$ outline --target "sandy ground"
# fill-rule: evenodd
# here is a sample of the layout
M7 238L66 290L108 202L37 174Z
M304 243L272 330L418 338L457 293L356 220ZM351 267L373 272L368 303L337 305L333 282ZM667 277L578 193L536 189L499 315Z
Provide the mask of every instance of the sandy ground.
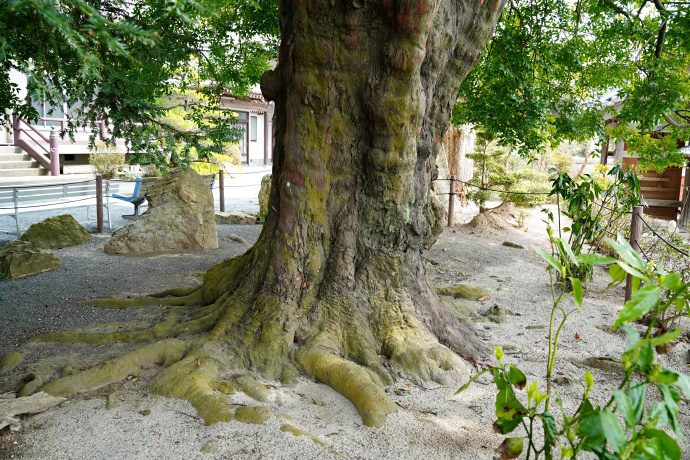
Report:
M402 381L386 390L399 407L399 412L389 415L383 428L366 428L351 403L332 389L304 377L296 386L286 387L277 382L263 381L274 393L271 402L263 404L276 414L260 426L233 422L205 426L189 403L150 395L145 388L146 376L155 370L143 369L140 375L96 391L75 396L60 406L36 415L23 417L23 427L4 456L8 458L46 459L158 459L181 458L220 459L318 459L442 459L490 459L503 438L492 431L495 389L487 374L461 395L454 394L463 382L442 386L428 381L421 387ZM527 229L477 229L463 225L446 229L428 255L429 278L434 285L452 285L460 282L491 289L490 299L473 303L478 312L476 329L490 350L500 344L506 351L505 362L520 366L530 381L536 379L544 388L550 296L549 278L542 261L530 248L532 244L546 249L547 241L540 213L535 211L527 220ZM588 294L581 312L574 312L564 328L556 366L558 382L554 389L563 397L566 410L574 411L583 390L576 381L588 369L595 375L594 396L603 404L621 377L615 371L590 368L580 362L588 358L619 358L625 343L623 333L607 331L622 306L623 290L618 288L605 294ZM153 286L173 286L186 278L192 284L194 278L180 271L157 280L152 268L175 263L175 258L137 257L127 293L147 294ZM689 346L686 340L658 361L674 370L686 372ZM44 357L56 360L55 347L21 342L15 345L27 354L27 362ZM153 310L100 326L104 331L119 324L138 324L158 318L161 312ZM221 249L208 258L208 267L221 257L239 253L247 248L225 238ZM483 321L480 315L496 305L513 313L501 324ZM125 345L110 347L73 347L66 353L89 354L121 352ZM589 288L599 290L608 282L605 271L598 271ZM16 383L20 375L0 376L0 394ZM690 427L690 408L681 402L681 423ZM234 404L259 405L242 394L232 396ZM92 245L93 256L102 257L102 243ZM116 392L109 410L102 394ZM149 271L146 282L137 280L136 270ZM490 353L478 361L491 364L496 362ZM503 246L504 241L521 244L525 249ZM31 364L19 366L18 374L29 371ZM30 289L31 281L18 285L16 289ZM684 458L690 458L689 446L683 445ZM468 363L473 375L479 368ZM651 400L659 396L650 391Z

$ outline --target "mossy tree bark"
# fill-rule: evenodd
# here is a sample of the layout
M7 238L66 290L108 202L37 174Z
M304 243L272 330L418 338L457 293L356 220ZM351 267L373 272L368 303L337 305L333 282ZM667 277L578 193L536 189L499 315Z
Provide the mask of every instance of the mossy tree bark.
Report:
M50 383L45 390L55 395L73 392L80 377L91 384L110 377L143 359L161 359L170 365L151 382L153 392L189 399L208 423L244 417L224 400L222 378L237 369L249 369L270 378L289 380L303 372L329 385L353 401L366 424L378 426L395 407L382 388L400 376L414 380L444 380L445 370L465 368L456 354L476 355L482 343L441 305L427 281L422 256L441 231L439 207L429 192L439 143L447 127L460 82L478 60L503 7L504 0L346 0L282 0L280 6L282 41L278 67L262 78L263 95L276 102L276 132L270 209L259 240L246 254L210 269L200 289L171 299L171 304L202 304L186 322L180 320L175 306L159 328L112 338L153 342L102 369ZM179 337L192 333L191 339L172 338L156 344L155 337ZM60 340L54 334L45 340Z

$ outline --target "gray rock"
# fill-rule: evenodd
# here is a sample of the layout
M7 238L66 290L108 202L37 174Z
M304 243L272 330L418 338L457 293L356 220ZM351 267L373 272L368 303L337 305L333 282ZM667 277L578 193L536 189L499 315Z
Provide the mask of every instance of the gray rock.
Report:
M28 241L15 240L0 246L0 273L5 274L8 278L12 279L46 271L57 268L61 266L59 259L51 252L45 251Z
M245 224L256 224L257 220L256 214L248 211L237 211L233 212L219 212L215 214L215 220L216 224L228 224L232 225Z
M258 196L260 211L261 214L266 215L268 211L270 190L272 174L269 174L262 177L261 188Z
M168 177L159 181L147 190L146 196L149 206L147 211L123 227L115 231L104 247L105 253L144 253L170 251L216 249L218 245L212 192L202 177L192 169L175 169Z
M30 242L43 249L55 249L76 246L92 242L93 238L85 228L75 220L72 215L66 214L48 218L32 225L27 229L21 237L21 240Z

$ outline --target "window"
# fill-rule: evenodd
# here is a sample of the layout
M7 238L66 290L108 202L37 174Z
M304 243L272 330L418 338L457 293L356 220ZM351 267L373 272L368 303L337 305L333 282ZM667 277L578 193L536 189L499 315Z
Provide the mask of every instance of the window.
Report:
M249 140L252 141L257 141L257 118L256 116L252 116L251 118L250 116L249 133Z

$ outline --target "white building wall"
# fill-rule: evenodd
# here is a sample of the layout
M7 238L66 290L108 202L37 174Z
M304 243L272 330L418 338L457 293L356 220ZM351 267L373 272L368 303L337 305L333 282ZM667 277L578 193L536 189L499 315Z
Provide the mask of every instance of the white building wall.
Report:
M13 136L11 112L7 109L0 125L0 144L13 144ZM27 93L26 86L27 88L27 80L25 75L13 69L9 72L10 82L15 83L18 87L18 97L21 99L25 98Z

